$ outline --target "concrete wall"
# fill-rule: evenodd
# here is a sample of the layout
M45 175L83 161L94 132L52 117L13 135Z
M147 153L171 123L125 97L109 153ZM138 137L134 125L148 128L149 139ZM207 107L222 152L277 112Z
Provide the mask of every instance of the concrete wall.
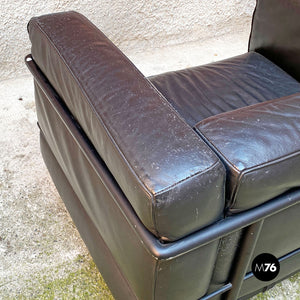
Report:
M101 0L97 1L87 0L50 0L46 1L34 0L0 0L0 15L0 62L1 66L0 73L0 80L27 74L23 61L24 56L30 52L30 45L25 25L32 16L66 10L76 10L84 14L93 22L127 54L149 48L156 48L176 44L205 39L209 37L221 35L232 31L243 30L244 26L249 24L256 0L135 0Z

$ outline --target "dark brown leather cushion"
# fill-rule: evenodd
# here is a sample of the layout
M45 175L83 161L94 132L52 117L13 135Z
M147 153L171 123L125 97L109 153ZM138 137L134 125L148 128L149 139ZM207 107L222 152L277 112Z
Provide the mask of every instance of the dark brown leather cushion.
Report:
M251 34L249 42L249 50L260 53L282 68L284 70L300 82L300 38L299 34L300 30L300 1L290 0L258 0L253 17Z
M192 126L204 119L214 115L233 110L246 106L281 97L294 93L300 92L300 87L299 83L263 56L254 52L250 52L242 55L218 62L192 68L163 74L155 76L149 78L152 83L168 100L185 120Z
M232 212L238 212L258 205L289 190L300 186L300 93L258 104L214 116L200 122L195 126L198 132L215 150L222 159L228 169L227 184L227 197L229 201L229 207Z
M184 121L161 95L112 42L85 17L75 12L66 12L32 18L28 25L29 36L32 43L32 57L80 124L114 177L144 225L155 235L165 240L175 240L212 223L222 217L224 201L225 168L215 154ZM99 205L98 199L92 195L91 190L87 190L95 205ZM42 131L50 131L50 125ZM85 177L84 171L80 176ZM77 185L76 181L70 184Z
M293 157L293 151L300 151L300 146L292 139L299 139L299 121L290 118L296 110L287 104L290 100L297 109L298 97L283 102L283 100L270 102L267 101L300 92L300 84L277 66L260 54L254 52L250 52L245 54L222 61L206 65L150 77L149 79L191 126L195 125L200 134L215 150L222 159L228 170L227 179L227 198L231 211L240 211L260 204L299 184L300 175L293 168L297 163L298 156Z

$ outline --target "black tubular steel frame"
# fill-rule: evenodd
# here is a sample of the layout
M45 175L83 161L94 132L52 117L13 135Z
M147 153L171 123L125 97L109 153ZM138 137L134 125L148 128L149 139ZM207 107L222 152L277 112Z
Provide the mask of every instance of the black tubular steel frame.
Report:
M240 252L236 261L235 261L229 282L217 290L199 299L202 300L213 299L223 294L223 299L237 299L243 282L253 276L252 272L245 274L256 245L264 220L269 217L294 205L300 203L300 189L293 190L283 196L280 196L259 206L226 218L177 241L168 243L162 243L146 229L136 215L128 201L110 174L109 170L105 166L102 160L85 134L76 122L63 102L41 71L35 63L31 55L27 55L25 61L35 80L40 87L44 92L54 109L60 117L66 127L72 135L78 146L99 176L127 221L139 239L143 241L143 245L148 252L158 259L163 260L180 256L225 236L238 230L245 229L240 247ZM300 248L278 259L282 261L300 253Z

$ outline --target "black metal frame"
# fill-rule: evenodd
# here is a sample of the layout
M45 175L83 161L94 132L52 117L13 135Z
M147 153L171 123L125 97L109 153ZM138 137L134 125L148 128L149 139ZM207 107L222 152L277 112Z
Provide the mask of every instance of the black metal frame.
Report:
M223 294L224 299L237 299L243 281L252 277L253 273L246 274L247 269L263 224L265 219L296 204L300 203L300 190L296 189L263 204L259 206L226 218L177 241L168 243L163 243L147 230L136 215L128 201L110 174L108 169L103 166L104 164L85 134L76 122L63 102L38 67L35 63L31 55L27 55L25 59L26 64L40 87L49 98L51 104L74 138L79 147L101 178L103 183L110 192L112 196L125 218L136 234L138 238L142 240L145 248L150 254L162 260L179 256L196 249L241 229L245 229L243 237L238 260L234 264L229 282L217 290L199 299L202 300L212 299ZM300 252L300 248L279 259L281 262Z

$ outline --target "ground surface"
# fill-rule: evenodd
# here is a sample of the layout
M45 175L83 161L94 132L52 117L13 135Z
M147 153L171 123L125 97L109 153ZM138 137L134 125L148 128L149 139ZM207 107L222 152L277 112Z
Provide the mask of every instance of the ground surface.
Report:
M113 299L68 214L52 182L44 165L39 151L38 130L36 122L32 77L24 77L0 82L0 150L0 287L0 299ZM140 69L147 75L158 73L173 69L178 69L217 60L246 52L248 33L237 33L214 39L186 45L179 45L149 52L131 54L130 56ZM258 295L255 299L300 299L300 275L296 275L281 283L265 294Z

